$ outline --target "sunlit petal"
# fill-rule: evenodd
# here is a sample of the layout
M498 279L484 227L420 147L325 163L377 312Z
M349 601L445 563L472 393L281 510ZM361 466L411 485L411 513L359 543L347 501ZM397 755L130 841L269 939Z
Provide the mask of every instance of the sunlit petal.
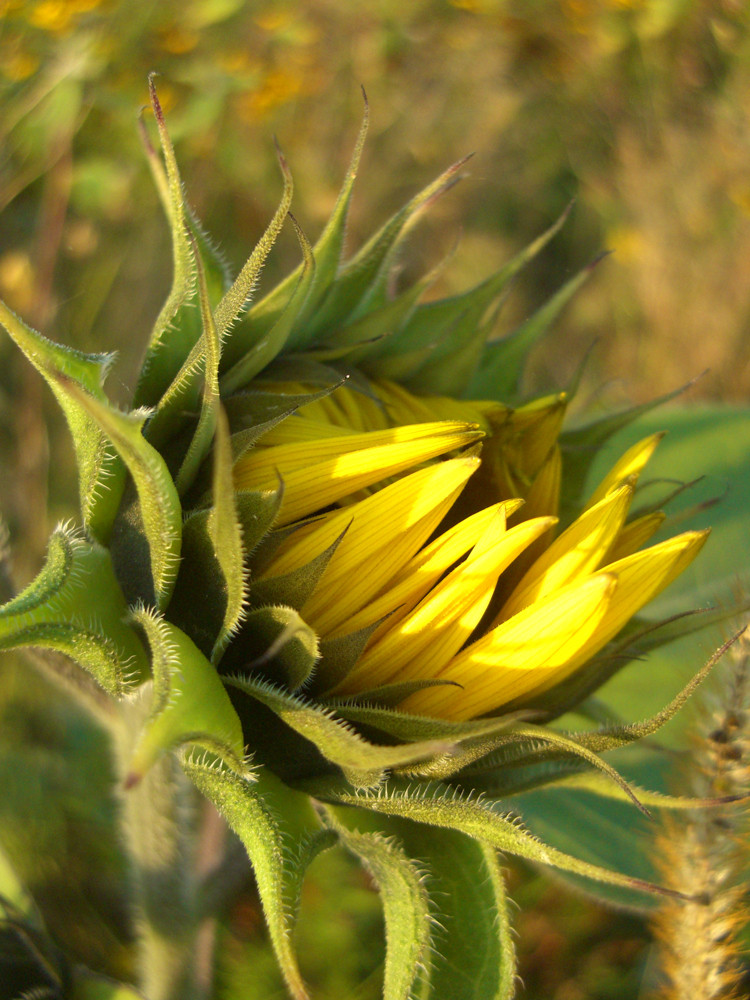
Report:
M440 679L462 685L432 687L412 694L400 705L404 710L454 719L466 719L493 711L505 703L535 690L541 685L554 683L571 671L573 659L597 629L616 587L616 580L608 574L598 574L526 609L494 629L453 658L439 674Z

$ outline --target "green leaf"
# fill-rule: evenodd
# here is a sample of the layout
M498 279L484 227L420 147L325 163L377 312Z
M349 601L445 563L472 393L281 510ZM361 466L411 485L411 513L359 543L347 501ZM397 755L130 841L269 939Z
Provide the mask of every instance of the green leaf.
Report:
M32 583L0 610L0 648L7 649L34 646L53 649L68 656L90 673L104 690L117 697L123 694L128 683L148 676L148 664L143 647L134 632L126 622L127 608L115 576L108 551L93 543L87 542L66 527L59 527L50 538L45 565Z
M514 948L503 875L494 848L454 831L389 819L387 829L397 837L408 853L423 865L427 874L426 884L437 929L433 937L431 964L431 996L453 1000L511 1000L515 993L516 971Z
M253 868L273 947L289 991L296 1000L308 1000L309 996L302 980L291 944L291 921L285 898L285 887L289 879L286 871L281 833L263 800L245 779L220 762L214 763L199 759L194 754L184 757L183 767L200 792L210 799L245 846Z
M80 502L83 521L90 533L103 544L107 543L122 494L125 478L125 468L95 421L67 387L72 383L106 403L103 382L115 356L110 354L86 354L53 343L29 327L0 300L0 321L15 342L46 380L64 412L74 444L78 469Z
M359 860L370 874L380 894L384 912L386 943L383 1000L411 1000L413 983L426 965L431 933L432 920L429 909L423 874L418 865L411 861L396 843L376 833L361 833L348 829L339 822L332 810L328 809L323 812L323 819L338 835L343 846Z
M245 677L230 677L226 682L263 703L287 725L315 745L324 757L340 768L349 782L356 788L371 788L381 781L387 769L407 766L417 761L447 753L452 749L452 744L446 739L433 739L390 746L370 743L355 732L344 720L337 718L331 710L323 708L296 695L287 694L264 681Z
M68 383L70 391L111 441L131 475L138 495L143 532L148 544L154 599L158 608L163 609L168 602L176 576L180 552L182 515L179 496L162 456L143 436L142 429L147 416L143 412L122 413L83 392L74 383Z
M133 620L143 628L151 648L153 677L150 713L136 744L125 783L126 788L135 785L163 753L186 744L197 744L217 755L224 764L241 774L245 774L244 741L241 725L220 678L215 669L186 635L179 629L154 613L141 608L133 612Z

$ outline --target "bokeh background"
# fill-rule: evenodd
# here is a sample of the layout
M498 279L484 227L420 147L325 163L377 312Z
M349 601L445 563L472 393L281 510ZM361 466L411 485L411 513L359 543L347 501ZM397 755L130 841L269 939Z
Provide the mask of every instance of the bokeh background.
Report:
M295 215L313 240L333 205L361 118L363 85L371 106L371 127L353 206L348 245L353 249L412 194L451 162L472 151L465 181L440 200L414 237L404 274L421 273L451 255L431 293L442 295L475 283L554 221L573 197L576 206L561 234L519 280L501 315L499 329L510 329L603 249L614 251L597 267L533 360L527 389L536 392L568 381L593 343L578 399L589 411L649 399L710 370L686 395L687 401L748 402L750 374L750 8L745 0L391 0L359 4L339 0L0 0L0 296L42 332L85 350L118 350L122 359L108 385L114 396L126 399L151 324L170 281L168 238L138 138L137 115L147 99L146 74L160 71L159 89L190 201L231 262L238 268L275 208L281 189L272 136L276 135L296 177ZM521 907L517 922L526 1000L635 999L650 957L644 923L582 903L560 886L520 869L511 876ZM50 527L75 511L75 472L64 426L35 372L0 338L0 505L13 542L15 576L22 583L38 568ZM338 857L311 880L301 945L308 975L324 998L377 997L380 916L364 876ZM29 742L40 797L58 759L89 760L92 748L67 719L33 716L18 692L29 683L9 670L0 681L6 712L2 741ZM220 982L240 977L248 998L271 998L279 988L264 949L261 923L250 897L226 921L227 954L246 956ZM298 261L292 231L284 234L263 275L266 288ZM69 817L64 865L83 879L84 840ZM334 873L343 890L331 901L324 886Z

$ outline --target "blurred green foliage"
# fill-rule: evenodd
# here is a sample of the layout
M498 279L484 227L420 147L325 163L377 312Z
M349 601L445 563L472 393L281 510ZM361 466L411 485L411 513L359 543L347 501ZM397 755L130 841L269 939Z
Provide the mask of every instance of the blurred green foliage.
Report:
M4 0L0 5L0 295L42 331L84 350L119 350L123 357L109 390L125 399L143 346L132 334L149 328L171 276L167 235L139 143L136 114L146 100L146 75L155 70L191 202L230 259L241 262L273 212L281 187L272 139L276 133L296 178L295 215L314 238L334 201L362 111L359 84L367 89L373 120L349 235L351 246L450 161L474 149L470 180L437 204L402 264L407 275L433 267L462 238L449 274L435 282L435 295L466 285L540 233L576 195L578 207L561 235L519 285L501 320L509 328L605 246L616 252L581 292L534 363L535 388L557 385L573 373L590 342L599 339L581 394L584 399L601 386L606 403L647 399L710 367L692 397L741 402L750 391L750 203L749 156L750 12L744 0L395 0L358 6L341 0L160 0ZM45 687L8 667L0 680L0 770L4 792L0 818L10 843L36 837L38 857L49 857L49 869L26 873L31 888L49 896L55 932L65 935L66 892L87 896L94 917L106 910L114 944L107 962L91 953L85 931L68 945L95 968L126 969L129 955L116 902L123 862L112 848L108 761L99 736L63 705L53 714L36 710L50 699ZM515 892L521 903L522 970L528 1000L635 997L647 937L637 921L586 908L528 876ZM75 472L63 422L41 394L38 380L0 339L0 509L9 521L20 582L36 568L52 522L70 513L75 502ZM303 905L302 965L321 998L379 996L381 912L361 873L344 856L331 854L317 861ZM266 1000L282 992L270 957L263 980L264 930L249 886L220 928L219 990ZM42 829L33 826L34 802L55 792L81 809ZM289 231L268 263L269 284L297 262L297 242ZM341 890L333 897L314 888L334 880ZM48 499L48 454L57 457ZM352 941L364 942L352 963Z

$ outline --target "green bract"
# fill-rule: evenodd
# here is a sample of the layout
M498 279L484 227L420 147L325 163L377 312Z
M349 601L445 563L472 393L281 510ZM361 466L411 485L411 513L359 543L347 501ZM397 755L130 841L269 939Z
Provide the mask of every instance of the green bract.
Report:
M102 386L113 358L80 353L51 343L0 304L0 321L50 385L68 420L78 460L82 526L55 531L39 578L0 610L0 648L43 647L74 661L104 691L123 790L124 829L135 874L136 985L151 1000L195 996L193 943L202 919L194 821L185 818L186 778L214 804L247 849L279 966L293 998L308 997L290 940L305 869L320 852L338 844L366 868L383 899L386 939L385 1000L511 997L515 967L499 851L558 868L627 899L666 891L624 871L609 870L540 842L513 814L514 796L545 785L572 786L640 808L687 804L633 788L599 755L651 733L677 710L708 668L652 722L569 734L548 725L653 642L653 627L633 616L698 554L706 533L691 532L643 549L662 521L657 511L631 508L639 474L659 440L652 436L624 455L591 498L584 495L584 479L600 445L641 409L561 432L566 396L524 403L517 395L525 357L591 269L573 278L521 327L500 340L489 337L498 306L515 274L556 234L564 217L510 263L462 295L421 302L431 277L393 293L393 269L416 218L459 177L461 161L417 195L349 260L342 257L347 212L367 127L367 113L333 215L313 248L296 225L303 261L277 288L250 304L259 272L289 214L293 181L282 155L283 197L270 225L233 281L185 202L175 158L153 83L150 94L164 159L145 140L149 161L171 227L175 280L149 340L130 411L112 406Z

